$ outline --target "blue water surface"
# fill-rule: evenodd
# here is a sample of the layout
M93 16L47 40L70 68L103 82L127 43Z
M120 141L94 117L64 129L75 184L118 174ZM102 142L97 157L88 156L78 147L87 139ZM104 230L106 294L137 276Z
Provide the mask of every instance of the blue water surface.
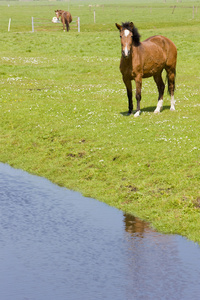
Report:
M31 175L25 172L0 163L0 282L0 299L5 300L127 300L135 299L170 300L199 300L200 290L200 246L177 235L164 235L154 231L144 222L96 200L83 197L80 193L67 190L58 186L43 178Z

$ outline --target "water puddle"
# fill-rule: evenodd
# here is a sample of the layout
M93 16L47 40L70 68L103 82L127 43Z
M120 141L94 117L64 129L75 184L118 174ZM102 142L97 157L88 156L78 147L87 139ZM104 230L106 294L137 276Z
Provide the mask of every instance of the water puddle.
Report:
M129 215L125 215L120 211L90 198L84 198L81 194L56 186L47 180L10 167L0 163L0 266L1 299L6 300L98 300L165 299L170 300L199 299L200 291L200 246L177 235L163 235L154 231L145 223L140 220Z

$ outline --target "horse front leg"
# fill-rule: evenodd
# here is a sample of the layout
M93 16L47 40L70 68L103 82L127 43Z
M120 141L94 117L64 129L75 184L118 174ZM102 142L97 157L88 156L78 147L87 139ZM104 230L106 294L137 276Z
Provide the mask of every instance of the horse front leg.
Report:
M128 109L129 109L128 113L131 114L133 110L132 94L132 85L131 80L126 80L128 79L123 78L124 83L126 87L128 100Z
M63 26L63 30L65 33L65 28L66 24L65 26L65 20L62 19Z
M162 77L161 73L159 74L158 74L154 76L154 80L157 86L159 95L158 97L158 101L156 109L155 108L154 113L160 113L161 110L163 106L163 98L165 87L165 85L162 79Z
M142 84L142 80L141 78L137 78L136 80L135 78L136 88L136 96L137 106L136 113L135 111L134 117L138 117L139 116L141 112L140 109L141 93Z

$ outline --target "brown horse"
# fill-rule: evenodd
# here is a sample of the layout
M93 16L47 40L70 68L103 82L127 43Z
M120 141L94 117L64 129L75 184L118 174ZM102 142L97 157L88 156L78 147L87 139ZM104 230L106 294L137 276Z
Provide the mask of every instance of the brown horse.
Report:
M157 106L154 112L157 113L161 111L163 104L163 97L165 86L162 77L162 72L164 68L167 72L168 86L168 90L171 97L171 105L170 110L175 110L174 89L175 91L175 77L176 69L177 51L176 47L172 41L165 37L160 35L150 37L144 41L140 43L140 36L137 29L132 22L127 22L120 25L116 23L116 26L120 32L122 51L122 55L120 65L120 69L127 91L129 106L129 114L131 114L133 109L132 94L132 85L131 81L134 80L136 84L136 92L137 108L134 116L136 117L140 115L141 88L142 88L142 78L147 78L153 76L154 80L157 85L158 91L159 93Z
M61 17L61 21L63 25L63 31L65 31L65 26L68 32L70 28L69 25L72 21L72 17L70 13L70 12L62 10L56 10L55 13L57 18L59 19L59 17Z

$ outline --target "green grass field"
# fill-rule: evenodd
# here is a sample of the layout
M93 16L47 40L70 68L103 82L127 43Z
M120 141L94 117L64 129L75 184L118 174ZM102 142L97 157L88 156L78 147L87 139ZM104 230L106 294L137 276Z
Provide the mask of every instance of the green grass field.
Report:
M178 233L195 241L200 242L200 119L200 13L199 2L151 1L101 1L81 1L60 2L48 1L21 2L17 1L1 1L0 37L1 41L0 54L0 110L1 116L0 139L0 161L47 178L53 182L97 199L148 221L157 229L166 233ZM142 113L140 117L127 116L128 104L126 93L119 69L121 52L119 35L114 22L120 23L125 21L133 21L140 32L142 40L152 35L161 34L168 37L176 44L178 51L178 58L176 84L176 112L170 112L170 97L166 91L164 99L164 110L159 114L153 114L157 101L157 88L152 78L143 80L142 99L141 103ZM63 32L61 24L52 24L51 20L56 9L69 9L74 17L80 17L81 29L79 34L74 23L69 33ZM31 18L45 18L44 24L36 26L32 34ZM8 33L8 21L11 17L11 27ZM89 4L97 5L89 8ZM94 8L96 19L94 24Z

